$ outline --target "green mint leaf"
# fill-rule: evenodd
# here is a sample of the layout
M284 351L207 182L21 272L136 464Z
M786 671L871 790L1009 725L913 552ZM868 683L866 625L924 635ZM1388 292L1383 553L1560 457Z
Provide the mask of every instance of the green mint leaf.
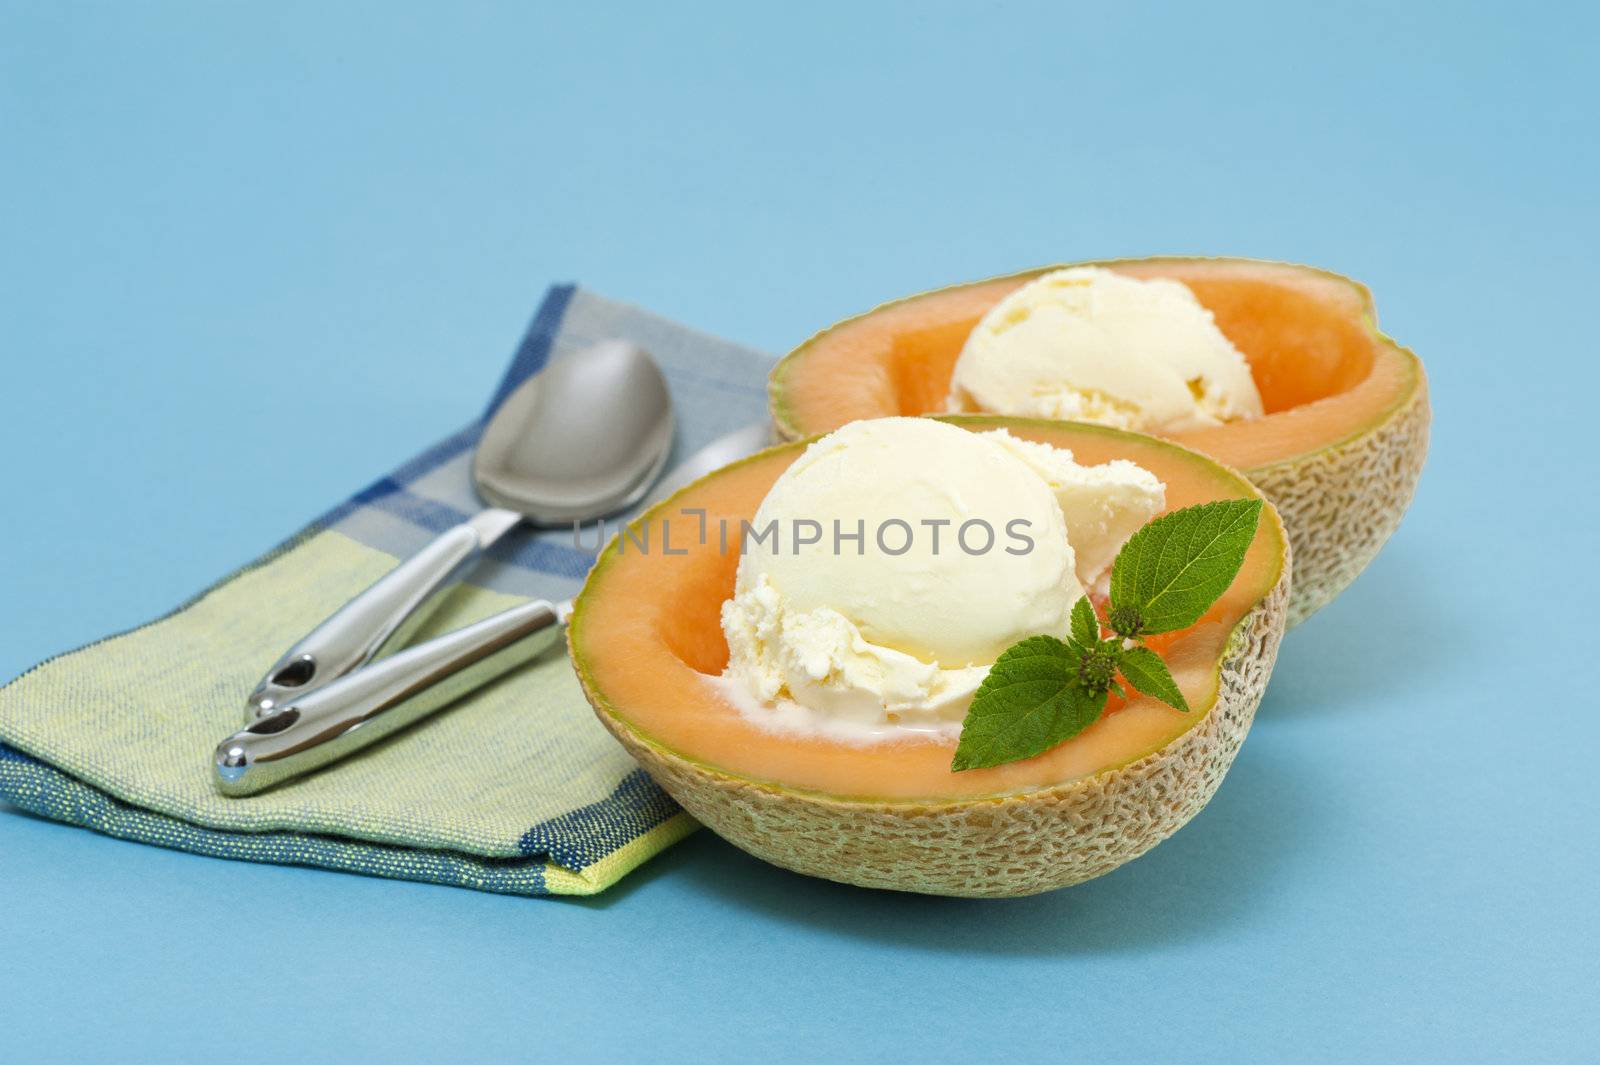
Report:
M1077 679L1082 651L1052 636L1036 636L1021 641L1000 654L976 694L966 716L952 765L954 771L989 767L1036 756L1080 732L1100 716L1108 699L1105 690L1094 693L1085 690Z
M1140 631L1121 635L1132 636L1167 632L1193 625L1228 588L1241 567L1256 530L1263 505L1259 498L1216 501L1182 509L1153 520L1133 535L1122 548L1114 561L1111 580L1112 616L1138 617Z
M1180 711L1188 712L1190 708L1165 663L1154 651L1144 647L1133 647L1123 651L1119 663L1122 676L1138 691L1156 698Z
M1093 607L1088 597L1084 595L1074 604L1071 614L1071 633L1073 640L1086 649L1093 648L1099 639L1099 623Z

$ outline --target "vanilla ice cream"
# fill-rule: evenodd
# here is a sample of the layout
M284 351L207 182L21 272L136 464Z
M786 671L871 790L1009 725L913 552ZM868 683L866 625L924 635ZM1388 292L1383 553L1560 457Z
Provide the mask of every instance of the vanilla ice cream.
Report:
M1010 645L1033 634L1066 634L1072 606L1105 572L1121 543L1164 506L1164 487L1152 474L1128 461L1082 467L1064 450L1016 439L1004 432L975 433L926 418L887 418L853 423L813 443L774 484L748 527L732 599L723 605L722 623L731 655L721 686L747 715L765 725L856 739L888 738L914 731L957 733L969 703L995 658Z
M1048 273L1020 287L994 306L973 329L955 365L949 399L950 409L1087 421L1138 431L1173 431L1262 416L1262 401L1245 359L1215 325L1213 318L1184 283L1166 279L1139 279L1097 267L1072 267Z

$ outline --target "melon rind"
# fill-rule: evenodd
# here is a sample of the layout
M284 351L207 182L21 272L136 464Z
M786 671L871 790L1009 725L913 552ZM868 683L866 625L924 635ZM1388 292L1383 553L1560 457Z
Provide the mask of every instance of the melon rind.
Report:
M1220 664L1216 696L1200 721L1165 747L1128 764L1057 786L1014 795L943 802L891 802L832 798L735 776L684 757L636 731L610 709L585 668L578 671L585 692L602 723L675 801L717 834L765 861L800 873L865 887L964 897L1004 897L1028 895L1072 885L1106 873L1150 850L1189 821L1212 798L1247 734L1273 668L1292 598L1288 541L1277 583L1233 629Z
M1407 359L1412 385L1400 402L1358 433L1267 464L1239 469L1279 509L1295 554L1294 592L1287 613L1287 627L1296 626L1340 595L1372 561L1399 526L1415 491L1427 453L1431 415L1425 371L1415 353L1396 345L1378 330L1372 297L1364 285L1333 272L1310 267L1261 261L1258 265L1291 268L1349 286L1360 296L1368 329L1377 342L1392 346ZM786 377L800 365L808 348L841 326L942 291L943 287L893 300L819 331L780 360L768 378L768 399L777 439L799 439L819 431L817 427L798 425L786 399ZM1145 259L1102 260L1035 268L1010 275L950 286L953 290L1000 280L1024 281L1068 265L1102 266L1141 265L1251 264L1257 261L1220 258L1153 257Z
M1426 380L1418 365L1415 387L1400 405L1368 430L1327 448L1280 463L1240 470L1279 509L1295 558L1294 588L1286 623L1293 628L1339 596L1373 560L1399 526L1415 492L1426 457L1431 417Z

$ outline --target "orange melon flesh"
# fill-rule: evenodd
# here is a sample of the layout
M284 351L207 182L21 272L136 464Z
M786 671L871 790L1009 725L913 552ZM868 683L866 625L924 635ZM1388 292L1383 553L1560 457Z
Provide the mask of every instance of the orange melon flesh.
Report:
M1151 259L1097 264L1134 276L1171 278L1186 283L1249 363L1267 414L1262 418L1168 436L1243 471L1288 462L1356 436L1404 402L1421 383L1416 358L1375 330L1366 289L1346 279L1299 266L1243 260ZM972 328L995 302L1052 267L913 296L827 329L784 358L770 381L773 410L779 433L788 439L822 433L857 419L944 411L954 364Z
M1161 648L1194 711L1184 715L1142 695L1114 709L1079 736L1038 757L989 769L953 773L949 768L955 742L920 739L865 746L772 733L750 722L706 680L722 672L729 654L720 626L720 607L732 595L738 553L720 550L718 530L725 519L735 544L742 519L750 519L778 476L804 450L804 442L781 446L708 476L646 514L635 527L634 539L615 540L597 564L576 604L569 635L574 663L598 706L644 738L688 760L749 780L834 797L883 800L954 799L1018 794L1071 781L1134 761L1163 747L1198 722L1216 697L1219 664L1233 628L1275 587L1285 564L1286 540L1275 514L1268 507L1243 567L1230 589L1195 627L1163 639ZM1171 509L1216 499L1259 496L1246 480L1191 452L1148 437L1078 424L981 416L957 416L948 420L976 430L1004 427L1020 437L1071 449L1080 462L1097 463L1123 457L1145 466L1166 482ZM697 508L706 510L706 544L698 543L701 521Z

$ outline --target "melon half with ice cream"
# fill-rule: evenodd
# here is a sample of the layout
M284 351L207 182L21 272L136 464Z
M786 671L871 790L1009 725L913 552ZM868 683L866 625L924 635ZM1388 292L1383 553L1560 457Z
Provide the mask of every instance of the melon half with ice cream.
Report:
M951 767L964 716L989 667L1006 648L1033 635L1067 635L1072 607L1085 594L1102 601L1110 563L1128 536L1159 513L1220 499L1260 497L1249 481L1204 456L1170 442L1104 427L1044 420L957 415L861 421L815 440L784 444L713 473L653 508L608 544L577 599L569 632L572 661L600 720L676 800L717 833L763 859L800 872L863 886L965 896L1016 896L1069 885L1110 871L1174 833L1211 798L1244 738L1274 662L1289 599L1289 544L1275 512L1267 507L1233 585L1194 626L1152 640L1192 707L1188 714L1134 692L1073 738L1029 759L957 772Z
M1278 508L1294 546L1296 568L1289 623L1294 625L1334 599L1367 566L1399 524L1413 494L1426 454L1430 416L1426 379L1419 359L1378 330L1370 293L1348 278L1303 266L1239 259L1156 258L1041 269L910 296L825 329L788 354L773 370L769 384L771 410L779 437L795 440L831 431L853 420L954 410L1087 421L1162 435L1245 473Z

